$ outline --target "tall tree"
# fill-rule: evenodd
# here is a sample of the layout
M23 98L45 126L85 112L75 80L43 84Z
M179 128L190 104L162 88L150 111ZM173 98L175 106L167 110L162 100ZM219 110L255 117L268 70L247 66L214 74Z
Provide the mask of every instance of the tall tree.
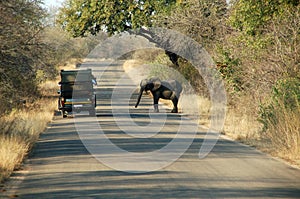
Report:
M37 0L12 0L8 1L0 1L0 50L0 104L1 102L0 114L7 109L11 108L15 104L17 99L34 95L36 90L35 77L35 69L43 47L40 42L39 33L43 28L42 19L46 14L44 10L40 7L41 1Z
M177 0L150 0L146 1L142 0L87 0L67 0L66 5L62 8L58 18L58 21L64 29L71 33L74 37L85 36L89 33L92 34L96 34L101 30L106 32L110 35L125 31L138 30L133 33L138 34L146 38L151 42L156 43L160 47L164 49L169 45L167 39L163 40L162 37L153 32L142 27L150 27L154 24L155 16L168 13L176 4L181 4L181 1ZM166 53L174 64L177 64L177 55L166 50Z
M275 16L284 14L284 12L288 6L295 7L300 4L299 0L236 0L233 1L231 10L233 11L230 17L230 22L232 26L241 31L249 35L258 35L264 32L265 28L269 23Z
M160 13L165 12L171 8L176 2L176 0L150 0L146 1L140 0L73 0L67 0L64 7L61 10L57 21L62 25L64 29L71 33L75 37L84 36L88 33L95 34L102 30L112 34L133 29L139 28L146 25L148 27L152 25L154 16Z
M206 47L211 48L210 44L222 40L225 33L226 33L225 26L225 21L227 18L227 4L225 0L190 0L179 5L174 9L173 9L171 14L167 16L159 16L156 21L161 26L166 27L170 29L176 30L184 34L189 36Z

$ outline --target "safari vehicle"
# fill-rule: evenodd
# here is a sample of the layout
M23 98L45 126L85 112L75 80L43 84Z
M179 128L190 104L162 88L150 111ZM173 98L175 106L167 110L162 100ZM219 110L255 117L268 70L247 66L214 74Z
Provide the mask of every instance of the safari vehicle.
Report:
M60 89L57 94L60 94L58 102L58 107L62 114L64 118L67 117L70 112L75 112L88 111L90 115L95 115L96 97L93 86L95 79L90 68L85 70L61 70L60 74L61 79L60 83L59 81Z

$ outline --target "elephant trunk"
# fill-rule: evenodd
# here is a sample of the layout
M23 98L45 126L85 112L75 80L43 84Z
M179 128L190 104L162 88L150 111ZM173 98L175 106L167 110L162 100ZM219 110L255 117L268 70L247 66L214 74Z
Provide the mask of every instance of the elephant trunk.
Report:
M137 102L135 106L135 108L137 108L140 102L144 89L144 88L141 87L140 92L138 97Z

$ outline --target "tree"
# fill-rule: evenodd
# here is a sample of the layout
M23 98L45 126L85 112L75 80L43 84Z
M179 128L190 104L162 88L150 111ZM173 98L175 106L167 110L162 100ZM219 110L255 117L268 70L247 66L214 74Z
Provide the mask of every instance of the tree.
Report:
M165 12L171 8L175 4L176 0L159 0L161 1L153 0L146 1L138 0L100 0L67 0L64 7L62 8L58 17L58 21L64 29L71 33L75 37L82 36L86 36L88 33L95 34L102 30L110 34L118 33L132 29L136 29L145 26L149 27L152 26L154 16L160 13Z
M247 34L252 36L260 34L264 32L265 28L274 17L278 15L284 15L284 11L285 11L287 7L295 7L300 4L299 0L235 0L232 4L232 8L230 9L234 12L231 13L230 20L231 25L240 31L242 31Z
M227 4L225 0L190 0L182 4L178 5L168 16L158 16L156 22L160 26L167 27L165 28L176 30L184 34L189 36L198 42L206 47L211 48L210 44L215 43L222 40L225 33L226 33L224 25L227 14Z
M133 33L131 30L138 30L133 32L146 38L151 42L156 43L158 47L164 48L168 46L168 42L163 40L159 35L142 27L151 27L155 21L155 16L168 13L176 4L180 4L181 1L177 0L151 0L147 1L139 0L119 0L115 1L109 0L104 0L100 1L96 0L68 0L63 8L62 8L58 18L58 21L66 31L70 32L74 37L85 36L89 33L92 34L96 34L101 30L106 32L110 35L126 31ZM177 61L178 60L177 55L166 50L166 53L174 64L178 64Z
M225 0L190 0L177 5L168 16L157 16L156 20L157 26L162 26L179 32L190 37L202 45L211 55L215 50L216 46L220 43L224 41L224 37L229 32L225 24L227 17L227 4ZM191 63L188 62L184 59L173 54L172 53L173 63L183 76L190 81L190 82L199 94L208 96L208 91L203 79Z
M37 88L35 82L35 70L37 66L41 64L40 60L43 47L40 41L40 33L43 29L42 18L46 16L46 12L40 7L41 1L37 0L12 0L8 1L0 1L0 50L1 48L0 55L0 99L1 107L0 114L3 113L4 109L11 109L19 98L26 98L35 95L37 91Z

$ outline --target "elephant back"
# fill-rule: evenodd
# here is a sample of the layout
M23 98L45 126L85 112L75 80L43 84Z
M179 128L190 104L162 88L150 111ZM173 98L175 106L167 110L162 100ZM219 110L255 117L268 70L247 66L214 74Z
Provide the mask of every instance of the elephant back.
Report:
M167 81L163 81L162 84L166 87L175 92L178 97L182 91L182 87L180 83L176 80L169 80Z

